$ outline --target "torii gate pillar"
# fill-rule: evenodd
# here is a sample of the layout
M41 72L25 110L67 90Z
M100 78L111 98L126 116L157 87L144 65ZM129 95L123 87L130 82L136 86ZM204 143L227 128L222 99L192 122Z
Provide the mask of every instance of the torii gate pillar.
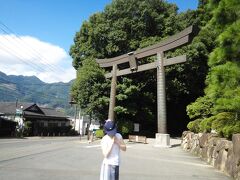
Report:
M156 133L155 138L155 147L171 147L170 142L170 136L171 135L167 134L167 126L166 107L166 102L165 75L164 61L163 60L164 54L163 52L159 52L158 54L157 52L157 114L158 112L157 116L158 124L157 122L158 133Z
M167 133L167 129L166 112L166 101L165 84L165 72L163 62L163 52L157 54L157 63L158 61L157 68L157 109L158 115L157 113L158 121L158 132L161 133L165 134Z
M110 99L109 106L108 119L110 119L114 121L114 114L115 100L116 92L117 78L116 74L117 70L117 65L113 65L112 74L111 86Z

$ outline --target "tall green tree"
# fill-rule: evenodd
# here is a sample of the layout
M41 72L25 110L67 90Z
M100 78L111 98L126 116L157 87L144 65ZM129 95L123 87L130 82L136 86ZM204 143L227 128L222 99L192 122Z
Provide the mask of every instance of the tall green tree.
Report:
M98 58L109 58L124 54L159 42L169 36L173 35L191 25L195 25L200 27L204 26L209 18L207 13L203 16L205 9L201 7L196 11L189 11L177 14L178 7L174 4L170 4L161 0L114 0L107 6L103 12L92 15L89 20L84 22L79 32L77 32L72 46L70 50L70 54L73 58L73 65L78 71L78 77L76 81L80 81L81 78L85 79L86 74L79 73L86 66L85 62ZM188 103L196 99L199 95L203 95L204 82L207 71L207 55L213 47L213 43L206 40L208 38L212 39L211 33L207 30L201 38L194 40L194 44L169 53L165 55L169 57L184 53L188 55L188 62L183 65L176 65L166 68L167 98L169 119L174 120L174 131L180 130L179 125L187 125L182 120L186 118L185 108ZM117 102L115 110L117 114L116 119L120 121L128 120L141 123L148 131L154 133L156 129L157 115L156 108L156 71L150 71L138 73L118 78L117 95ZM90 91L93 89L88 89L83 85L76 83L73 89L73 93L79 100L79 104L87 104L81 98L87 99L91 96L85 91ZM110 89L105 83L103 87L97 88L109 93ZM150 62L155 60L153 56L142 60L144 62ZM104 114L96 108L97 114ZM91 105L94 101L87 100ZM97 68L92 61L94 67L93 71ZM103 82L97 80L93 83ZM94 93L90 93L99 95L102 93ZM110 82L106 80L106 84ZM176 118L180 113L181 115Z
M201 106L202 116L202 121L209 121L203 116L207 111L210 116L216 117L214 122L210 123L211 128L213 129L217 127L217 131L227 137L230 137L232 133L240 132L240 120L239 116L240 102L240 62L239 64L240 54L239 48L240 46L240 4L238 0L222 0L216 1L212 0L208 2L208 7L211 11L213 15L212 19L205 27L213 29L213 33L217 34L215 41L216 47L209 56L208 64L210 68L207 77L206 82L207 86L205 90L205 96L204 98L208 97L212 103L211 104L211 111L209 114L209 107L201 105L206 102L199 100L189 106L188 109L189 114L195 116L199 111L194 111L195 107L200 105ZM222 117L226 120L222 124ZM221 126L216 126L217 123L221 123ZM223 116L219 114L225 113ZM232 121L232 117L234 117L234 121Z
M104 72L95 62L95 60L88 59L88 60L83 61L83 65L79 68L77 74L77 78L72 87L72 89L71 93L74 100L75 101L80 105L80 107L84 112L84 113L93 117L104 118L101 116L106 116L107 111L106 107L109 101L109 94L105 89L109 88L109 83L107 83L104 76Z

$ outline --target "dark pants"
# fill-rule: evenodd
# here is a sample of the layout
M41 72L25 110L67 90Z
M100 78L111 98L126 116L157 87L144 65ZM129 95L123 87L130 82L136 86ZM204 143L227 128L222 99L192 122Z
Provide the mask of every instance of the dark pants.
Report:
M104 164L103 163L101 171L100 180L119 180L119 166L112 165L108 165Z
M119 180L119 166L109 165L110 167L109 166L110 170L110 179L113 180Z

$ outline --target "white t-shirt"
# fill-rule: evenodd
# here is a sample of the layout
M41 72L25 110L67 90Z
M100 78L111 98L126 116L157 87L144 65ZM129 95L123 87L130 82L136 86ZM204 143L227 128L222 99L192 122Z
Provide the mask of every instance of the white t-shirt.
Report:
M103 163L111 165L117 165L117 167L120 163L120 148L118 144L114 143L110 153L109 154L107 158L104 158ZM107 135L106 135L102 138L101 143L102 148L106 149L107 147L111 145L111 140L109 136ZM121 134L117 133L116 133L115 137L118 139L122 139L122 138Z
M94 125L92 124L90 124L89 131L93 131L94 127Z

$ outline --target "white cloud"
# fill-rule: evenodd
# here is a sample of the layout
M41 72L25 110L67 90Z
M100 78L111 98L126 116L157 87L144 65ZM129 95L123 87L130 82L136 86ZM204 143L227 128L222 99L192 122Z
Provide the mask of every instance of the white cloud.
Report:
M74 68L72 66L72 61L71 57L67 54L65 50L58 46L45 42L41 41L35 37L25 36L20 36L0 34L0 71L1 71L8 75L14 75L35 76L43 81L48 83L57 82L67 82L75 78L76 76Z

